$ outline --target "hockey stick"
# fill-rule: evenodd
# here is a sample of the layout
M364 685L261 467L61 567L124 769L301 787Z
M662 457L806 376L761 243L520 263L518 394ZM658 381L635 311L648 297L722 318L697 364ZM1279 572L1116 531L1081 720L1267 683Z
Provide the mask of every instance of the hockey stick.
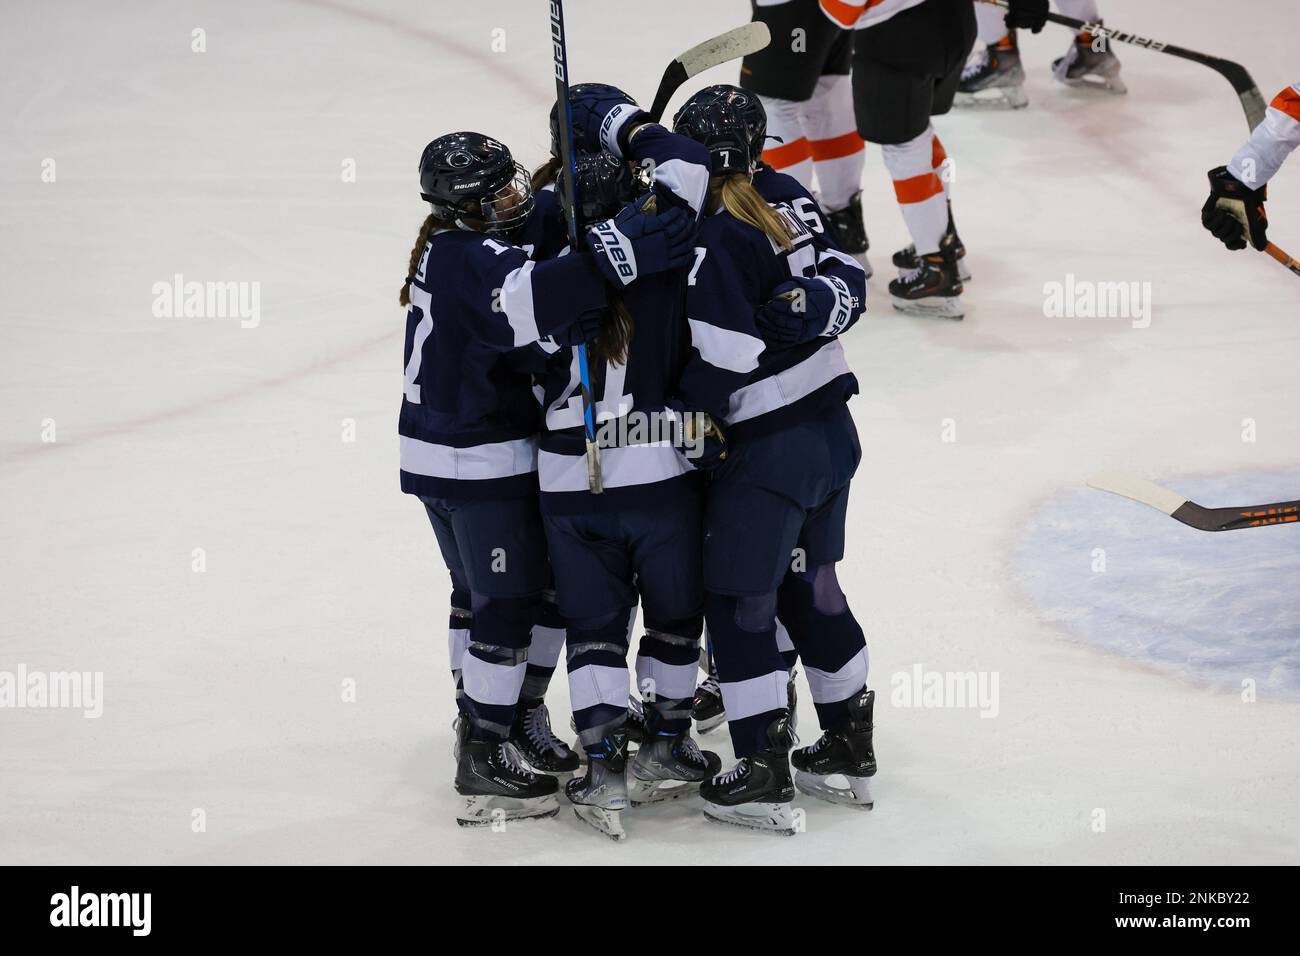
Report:
M1209 67L1229 81L1237 93L1251 131L1264 119L1266 104L1249 72L1241 65L1232 61L1200 53L1117 29L1107 27L1099 23L1092 24L1073 18L1049 12L1046 18L1052 22L1111 41L1123 42L1196 62ZM981 0L1007 8L1008 0Z
M1197 530L1213 532L1266 526L1300 521L1300 501L1294 501L1238 507L1208 508L1187 500L1176 493L1151 482L1121 472L1103 471L1091 476L1087 482L1089 486L1128 498L1158 510Z
M1294 274L1300 276L1300 262L1281 249L1273 243L1269 242L1263 251L1272 258L1280 263Z
M677 57L665 70L649 112L650 122L657 122L661 120L671 98L688 79L714 66L760 51L768 46L771 38L767 23L751 22L716 36L693 47Z
M563 18L562 0L549 0L556 84L556 103L563 106L563 116L558 124L560 161L560 190L567 227L570 250L575 254L580 251L582 240L577 217L576 187L576 159L573 148L572 114L568 91L567 46ZM583 343L577 346L585 438L589 491L593 494L600 494L604 491L596 432L587 345Z

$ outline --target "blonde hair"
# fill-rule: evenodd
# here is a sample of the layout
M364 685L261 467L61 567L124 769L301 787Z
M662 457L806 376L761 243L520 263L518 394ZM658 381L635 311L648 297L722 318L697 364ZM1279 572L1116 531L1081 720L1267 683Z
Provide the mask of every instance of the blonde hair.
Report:
M763 198L755 189L747 176L741 173L711 177L709 187L710 205L713 211L721 207L734 218L758 229L782 250L791 250L793 236L789 225Z

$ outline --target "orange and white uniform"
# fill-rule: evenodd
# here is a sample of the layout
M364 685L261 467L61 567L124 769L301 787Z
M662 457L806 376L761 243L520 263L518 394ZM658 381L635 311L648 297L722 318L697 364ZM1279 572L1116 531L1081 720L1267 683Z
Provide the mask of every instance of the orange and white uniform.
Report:
M1228 171L1242 183L1252 188L1259 188L1269 181L1289 156L1300 144L1300 81L1279 92L1268 108L1264 119L1228 164Z
M865 29L883 22L902 11L918 5L925 0L819 0L824 13L834 21L846 28Z

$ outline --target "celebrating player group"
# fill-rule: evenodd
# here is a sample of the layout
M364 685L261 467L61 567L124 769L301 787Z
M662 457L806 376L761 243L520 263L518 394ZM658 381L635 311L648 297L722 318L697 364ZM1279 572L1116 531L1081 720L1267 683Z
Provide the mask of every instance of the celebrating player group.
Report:
M564 796L582 821L619 840L626 807L697 794L707 818L756 830L795 833L794 792L860 808L873 806L873 707L864 634L838 581L850 487L862 453L847 403L859 388L840 342L862 315L870 271L859 191L864 141L879 144L913 243L893 256L892 302L900 311L959 319L966 268L953 220L944 150L931 123L973 79L967 60L978 32L972 0L754 0L754 18L780 40L745 57L738 85L712 85L690 96L668 125L611 84L567 84L561 18L556 43L560 95L550 110L551 157L530 175L502 142L475 131L441 134L425 147L419 163L420 193L430 208L412 248L400 302L407 308L400 433L401 487L422 502L451 578L450 661L458 707L455 780L462 826L553 816ZM1219 175L1205 224L1228 242L1242 227L1258 240L1250 194L1230 195ZM564 649L576 748L554 734L543 698ZM803 666L822 735L797 748L794 679ZM1048 0L1016 0L999 12L1002 32L1043 27ZM737 762L729 768L692 739L726 720ZM1073 51L1068 67L1092 64L1113 82L1118 63ZM634 684L626 660L639 608L641 621ZM785 35L803 36L796 56Z

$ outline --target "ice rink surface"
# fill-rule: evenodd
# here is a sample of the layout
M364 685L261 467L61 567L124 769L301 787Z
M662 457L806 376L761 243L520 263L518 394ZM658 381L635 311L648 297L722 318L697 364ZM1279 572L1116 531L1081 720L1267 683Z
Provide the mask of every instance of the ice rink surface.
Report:
M1130 93L1113 98L1057 87L1047 71L1071 40L1060 26L1022 39L1031 107L1016 113L952 113L935 124L955 165L954 206L973 272L964 323L900 317L873 280L869 316L845 340L863 392L851 403L866 453L852 496L850 550L840 576L868 633L877 706L877 809L869 815L800 798L807 831L784 840L706 824L694 799L628 813L629 842L615 847L568 815L495 833L455 827L445 626L448 585L421 507L398 492L396 432L402 349L398 291L423 210L414 180L419 151L435 134L468 127L501 137L527 166L544 158L553 86L544 2L323 1L10 4L0 36L0 501L0 671L103 671L103 716L68 710L0 709L0 863L1298 863L1300 527L1201 535L1154 511L1082 486L1101 467L1131 470L1213 506L1300 497L1300 427L1295 359L1300 338L1300 283L1256 252L1227 253L1198 226L1208 168L1226 162L1248 131L1232 88L1208 69L1147 51L1118 47ZM569 1L572 77L613 82L647 100L672 55L749 17L744 0ZM1245 63L1267 98L1299 76L1300 8L1288 0L1102 0L1113 25ZM1044 286L1075 279L1151 283L1151 321L1044 317ZM260 319L156 317L153 285L188 280L260 283ZM915 670L997 675L997 709L902 707L893 685ZM877 148L869 148L863 194L878 277L906 236ZM1300 158L1270 184L1271 238L1300 250ZM557 728L569 722L563 675L549 696ZM805 685L801 721L805 742L817 736ZM723 733L703 739L731 761ZM695 84L735 79L725 66Z

